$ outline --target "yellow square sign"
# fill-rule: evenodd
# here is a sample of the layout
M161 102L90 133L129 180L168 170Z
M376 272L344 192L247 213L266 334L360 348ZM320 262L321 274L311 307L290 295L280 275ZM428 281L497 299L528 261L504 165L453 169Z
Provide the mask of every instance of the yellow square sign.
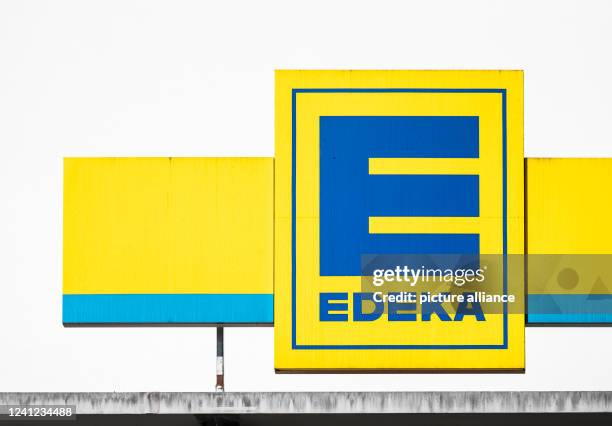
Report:
M522 301L523 274L510 266L509 256L523 253L523 100L522 73L514 71L278 71L276 77L275 247L275 368L280 371L345 370L524 370L524 311L511 305L510 294L517 301ZM466 273L466 255L476 268ZM486 288L477 278L487 275ZM473 282L465 284L467 275Z

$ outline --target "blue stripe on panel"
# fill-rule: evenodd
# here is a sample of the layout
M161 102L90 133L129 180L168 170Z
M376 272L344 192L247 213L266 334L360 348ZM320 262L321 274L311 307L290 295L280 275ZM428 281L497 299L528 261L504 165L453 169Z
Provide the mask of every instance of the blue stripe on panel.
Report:
M528 294L527 319L529 324L548 323L612 323L612 295L606 294Z
M148 323L171 324L238 323L273 323L273 294L82 294L63 295L63 324L111 324Z

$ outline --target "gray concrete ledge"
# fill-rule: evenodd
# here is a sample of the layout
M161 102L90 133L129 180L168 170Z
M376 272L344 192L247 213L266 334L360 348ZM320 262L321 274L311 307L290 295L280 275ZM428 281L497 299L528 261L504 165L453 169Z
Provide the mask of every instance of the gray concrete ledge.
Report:
M321 413L563 413L612 412L612 392L394 392L369 392L253 393L186 393L142 392L138 393L0 393L0 405L76 405L78 414L230 414Z

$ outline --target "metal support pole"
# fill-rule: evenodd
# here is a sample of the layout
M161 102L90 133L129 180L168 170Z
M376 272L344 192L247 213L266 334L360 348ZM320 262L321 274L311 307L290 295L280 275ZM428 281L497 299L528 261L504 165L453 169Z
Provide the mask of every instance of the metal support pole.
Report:
M218 326L216 336L217 343L216 370L216 392L224 392L224 331L222 326Z

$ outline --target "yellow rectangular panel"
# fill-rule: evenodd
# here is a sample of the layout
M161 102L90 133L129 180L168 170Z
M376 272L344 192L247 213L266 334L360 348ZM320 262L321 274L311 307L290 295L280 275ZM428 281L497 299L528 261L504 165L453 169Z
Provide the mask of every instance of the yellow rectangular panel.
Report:
M609 193L612 186L612 158L528 158L526 162L527 202L527 238L528 268L528 323L612 323L612 275L609 270L612 259L612 229L610 218L612 207L612 198Z
M393 255L416 261L414 256L455 255L491 255L501 259L486 287L506 296L511 293L520 300L523 296L522 274L507 265L507 255L523 253L523 72L505 71L276 71L275 244L275 368L280 371L345 370L522 370L524 366L524 313L505 304L497 310L466 314L460 303L452 315L425 313L435 305L405 302L378 303L366 285L379 270L370 271L369 256L376 255L374 262L389 262ZM449 288L451 292L475 295L480 287ZM405 288L419 297L424 293L419 286ZM458 270L452 270L453 280L459 276Z
M612 209L612 197L609 193L609 189L612 185L612 159L606 158L526 158L528 223L528 237L527 241L529 254L612 254L612 226L610 226L610 213Z
M64 323L131 323L272 322L273 254L273 160L269 158L66 158L64 164Z

